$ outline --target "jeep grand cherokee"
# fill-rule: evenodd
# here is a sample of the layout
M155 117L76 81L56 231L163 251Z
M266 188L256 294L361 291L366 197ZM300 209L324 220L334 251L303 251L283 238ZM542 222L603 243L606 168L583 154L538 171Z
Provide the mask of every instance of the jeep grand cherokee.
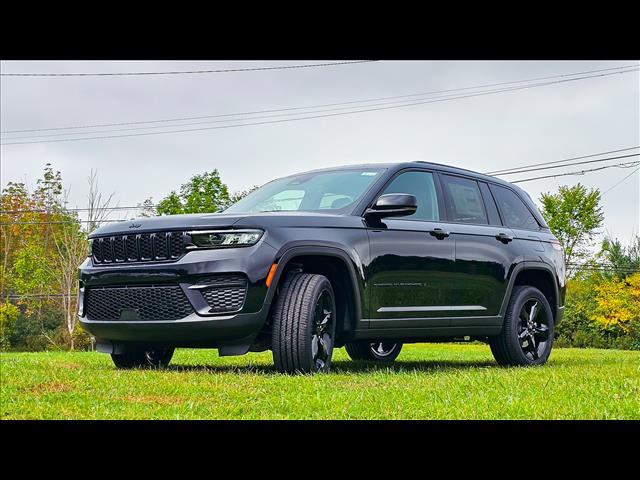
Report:
M374 164L334 168L293 175L267 183L221 213L164 216L106 225L91 233L91 254L81 266L79 313L82 326L96 337L98 350L110 354L117 368L168 365L176 347L217 348L221 356L271 349L276 368L283 372L315 372L329 369L334 348L344 346L352 359L386 363L396 359L404 343L468 339L487 340L499 365L536 365L544 363L551 352L555 327L562 317L565 294L563 251L528 195L516 186L490 176L433 163L418 162L401 164Z

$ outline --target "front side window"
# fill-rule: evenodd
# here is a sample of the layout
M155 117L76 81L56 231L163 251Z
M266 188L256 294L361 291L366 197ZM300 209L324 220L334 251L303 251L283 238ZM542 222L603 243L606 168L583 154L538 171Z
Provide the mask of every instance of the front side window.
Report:
M456 222L476 224L488 224L487 216L478 184L475 180L447 175L442 175L443 184L443 188L448 201L447 206L450 221Z
M398 218L402 219L432 221L439 221L438 201L433 176L430 172L410 171L401 174L394 179L385 189L383 194L401 193L415 195L418 207L415 213L411 215Z
M225 210L224 213L252 213L286 211L345 211L353 206L380 175L382 169L371 169L351 169L333 170L305 173L275 180L259 188Z
M507 226L514 228L532 230L539 230L539 226L533 215L523 202L514 192L507 188L495 185L491 185L491 189L493 193L504 221Z

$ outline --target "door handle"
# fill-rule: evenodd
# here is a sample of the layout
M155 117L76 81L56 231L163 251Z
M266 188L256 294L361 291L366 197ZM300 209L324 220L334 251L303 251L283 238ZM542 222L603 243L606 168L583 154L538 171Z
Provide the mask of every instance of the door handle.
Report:
M505 244L506 244L512 241L514 237L510 235L504 233L500 233L496 235L495 238Z
M432 230L428 231L429 234L436 237L437 239L442 240L445 238L450 236L450 233L441 229L442 228L435 228Z

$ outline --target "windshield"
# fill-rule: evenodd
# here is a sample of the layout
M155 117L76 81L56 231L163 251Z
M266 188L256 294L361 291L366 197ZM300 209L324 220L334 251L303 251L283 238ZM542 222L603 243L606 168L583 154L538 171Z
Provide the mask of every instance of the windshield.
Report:
M275 180L262 186L225 210L224 213L251 213L285 211L333 211L344 210L354 204L370 186L380 173L382 169L347 169L305 173Z

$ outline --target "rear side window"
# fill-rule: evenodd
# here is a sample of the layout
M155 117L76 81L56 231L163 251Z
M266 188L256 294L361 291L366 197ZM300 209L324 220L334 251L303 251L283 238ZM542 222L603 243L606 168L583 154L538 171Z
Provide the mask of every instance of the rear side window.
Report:
M491 185L491 190L493 193L504 222L508 226L514 228L532 230L539 230L538 223L533 215L523 202L514 192L507 188L494 185Z
M443 190L447 199L447 207L449 220L456 222L476 224L488 224L487 216L478 184L475 180L447 175L442 175Z
M419 171L409 171L399 175L388 185L382 194L402 193L414 195L416 197L418 207L415 213L411 215L402 217L397 219L433 221L439 221L438 201L433 177L432 173Z

